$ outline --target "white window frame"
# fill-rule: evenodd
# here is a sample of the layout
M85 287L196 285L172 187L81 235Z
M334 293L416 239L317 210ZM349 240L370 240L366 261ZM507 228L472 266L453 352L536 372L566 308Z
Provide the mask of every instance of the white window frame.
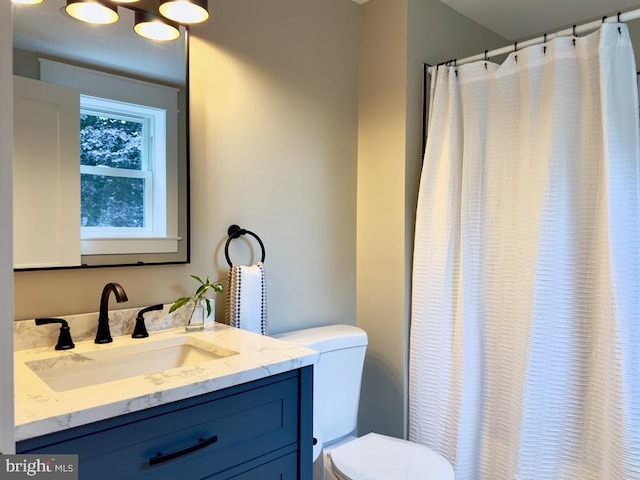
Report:
M81 113L138 122L143 125L143 140L141 170L111 168L100 166L90 166L80 165L80 174L87 174L120 177L136 178L144 180L144 227L93 227L81 226L81 239L120 238L126 237L149 238L166 237L166 223L164 213L166 209L166 191L162 188L154 188L154 178L165 178L166 172L166 153L164 147L166 132L166 119L165 110L125 103L85 95L81 95L80 104Z
M154 133L152 137L157 158L153 159L153 202L156 202L160 193L164 193L164 208L156 208L153 214L153 228L151 232L141 232L137 229L135 235L123 230L107 233L104 229L101 233L88 231L84 232L81 239L81 255L152 253L174 253L178 251L178 193L175 187L178 183L178 147L177 142L178 120L178 89L84 68L40 58L40 74L43 81L64 85L80 90L81 98L103 99L112 106L119 103L128 109L137 104L148 111L155 110L161 113L156 118L159 124L164 130L164 135ZM164 156L164 165L159 165Z

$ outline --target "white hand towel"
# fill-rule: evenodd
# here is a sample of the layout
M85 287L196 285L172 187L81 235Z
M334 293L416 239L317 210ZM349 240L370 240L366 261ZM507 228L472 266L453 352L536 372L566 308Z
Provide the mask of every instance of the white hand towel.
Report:
M266 307L266 291L264 265L260 262L252 266L238 265L233 265L229 272L225 318L226 323L232 326L265 335L269 334L267 322Z

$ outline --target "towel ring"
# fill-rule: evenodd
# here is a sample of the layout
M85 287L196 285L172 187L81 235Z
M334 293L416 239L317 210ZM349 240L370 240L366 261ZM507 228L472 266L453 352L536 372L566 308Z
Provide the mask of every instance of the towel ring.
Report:
M261 239L254 233L248 230L241 228L237 225L231 225L228 229L228 238L225 245L225 257L228 264L231 268L233 265L229 257L228 248L231 240L238 238L243 235L246 234L253 236L257 241L261 248L262 253L261 260L264 264L265 258L265 248L263 243Z

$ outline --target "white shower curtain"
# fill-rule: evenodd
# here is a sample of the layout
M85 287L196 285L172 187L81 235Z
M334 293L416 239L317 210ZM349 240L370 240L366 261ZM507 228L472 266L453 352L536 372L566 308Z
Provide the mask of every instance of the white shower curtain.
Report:
M638 106L634 55L625 24L604 24L600 30L581 38L562 37L512 53L501 66L483 62L438 69L433 88L427 145L419 194L415 242L410 343L409 412L409 438L433 448L451 460L458 480L623 480L640 479L640 181Z

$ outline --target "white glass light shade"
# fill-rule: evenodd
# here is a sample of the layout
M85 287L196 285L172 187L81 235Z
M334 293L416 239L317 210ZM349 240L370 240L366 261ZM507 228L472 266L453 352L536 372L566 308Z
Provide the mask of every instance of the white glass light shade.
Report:
M207 0L160 0L159 11L165 17L171 20L184 24L200 23L205 21L210 17L207 8Z
M65 8L67 14L74 18L88 23L99 24L108 24L115 23L119 17L116 6L107 5L95 0L67 0L67 4Z
M161 41L168 41L177 39L181 35L178 26L172 22L163 19L153 14L146 12L136 11L135 16L135 20L134 31L141 36L152 40Z

